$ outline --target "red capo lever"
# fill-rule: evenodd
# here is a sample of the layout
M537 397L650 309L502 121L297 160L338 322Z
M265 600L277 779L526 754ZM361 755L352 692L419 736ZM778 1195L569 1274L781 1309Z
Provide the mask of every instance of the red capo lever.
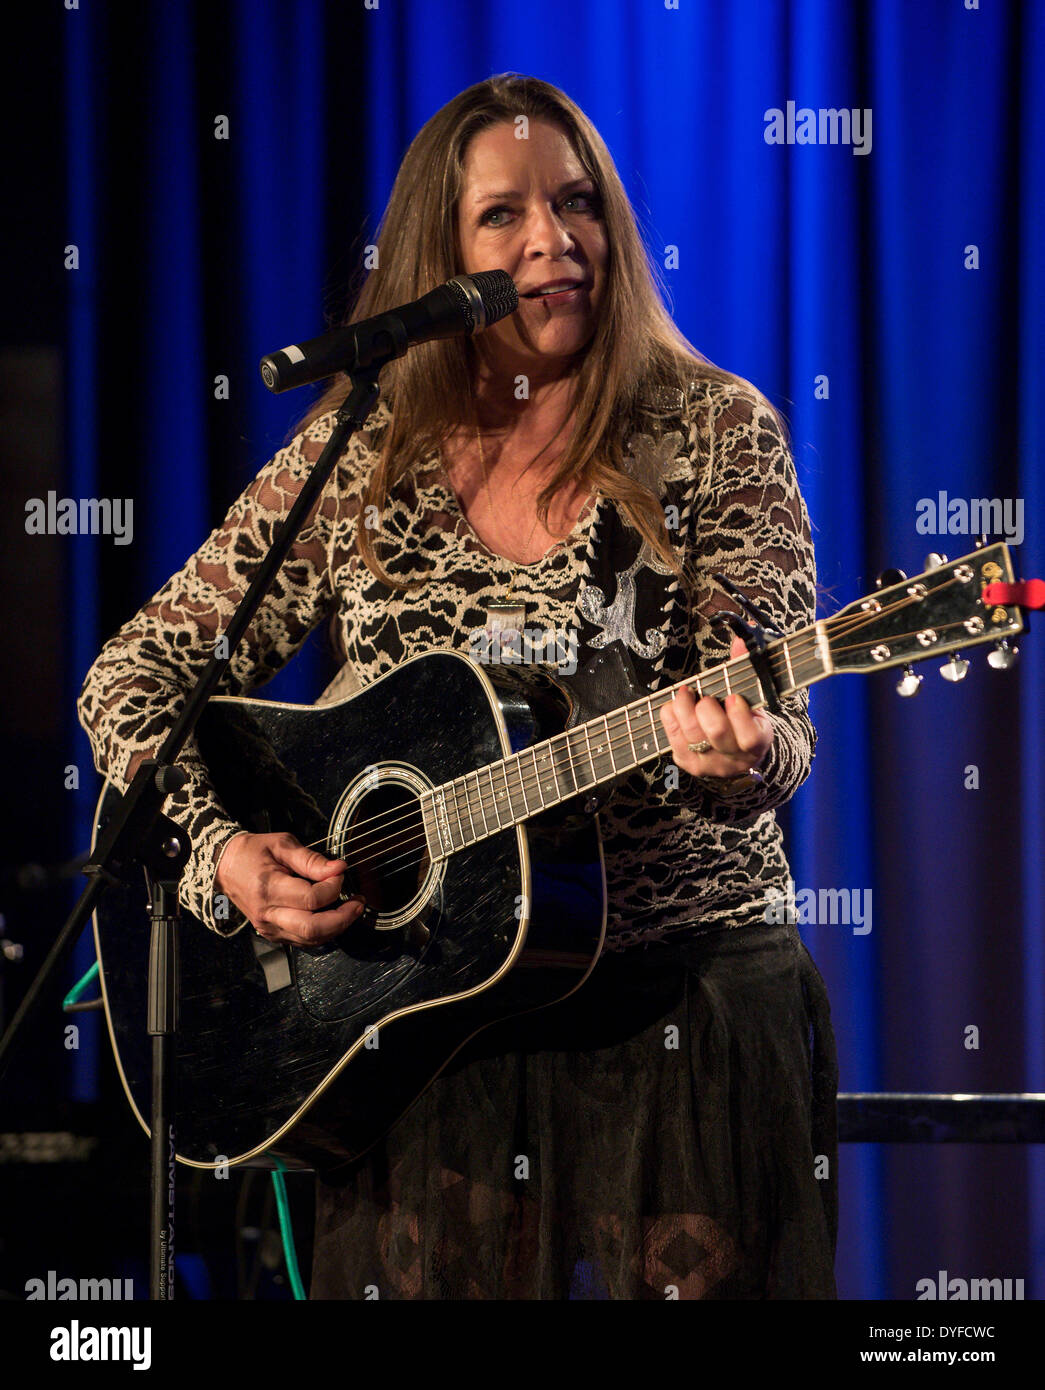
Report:
M1018 606L1026 609L1045 610L1045 580L1031 579L1012 583L1002 582L993 582L983 587L983 602L989 606Z

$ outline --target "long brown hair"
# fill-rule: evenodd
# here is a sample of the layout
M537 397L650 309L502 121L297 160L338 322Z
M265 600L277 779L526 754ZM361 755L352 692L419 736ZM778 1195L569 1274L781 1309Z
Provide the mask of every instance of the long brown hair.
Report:
M376 260L343 322L353 323L415 299L460 272L455 219L469 141L490 126L524 117L556 124L566 132L582 165L595 184L605 223L609 253L607 282L595 334L582 356L574 389L574 429L553 475L538 497L538 513L546 525L550 502L564 482L575 480L616 503L629 523L677 570L660 501L623 470L623 435L629 422L664 390L684 392L695 378L744 385L773 410L757 388L709 362L678 330L661 301L657 268L645 249L632 208L606 145L588 117L559 89L537 78L510 73L494 76L463 91L434 114L414 137L402 161L376 238ZM474 346L468 338L458 337L417 345L383 369L382 390L392 412L377 461L366 483L363 504L382 508L400 478L444 442L469 418L477 363ZM341 373L317 400L297 428L304 427L342 403L350 384ZM374 575L396 588L405 585L387 574L377 555L370 528L358 527L359 550Z

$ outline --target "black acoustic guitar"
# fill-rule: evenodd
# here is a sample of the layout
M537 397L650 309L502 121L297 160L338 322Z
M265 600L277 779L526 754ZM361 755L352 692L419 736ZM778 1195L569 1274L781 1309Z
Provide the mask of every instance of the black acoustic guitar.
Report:
M565 685L535 667L482 666L451 652L435 652L410 660L340 704L316 708L225 696L210 701L198 730L200 748L229 815L251 831L285 830L345 861L372 910L329 947L315 952L265 941L248 928L223 938L188 916L182 919L176 1134L180 1161L201 1168L238 1164L331 1168L363 1153L395 1122L469 1038L495 1020L557 1001L582 985L600 952L605 932L604 878L593 792L670 749L657 711L673 694L669 688L593 718ZM754 708L770 702L764 680L784 696L835 673L870 671L955 652L942 670L954 680L965 672L959 649L1010 638L1023 627L1019 607L985 606L984 585L1014 579L1007 546L999 543L890 586L768 647L768 665L740 656L687 680L701 694L742 693ZM150 1043L145 1030L148 935L141 923L142 882L113 886L95 917L95 935L110 1035L124 1088L143 1129L149 1108ZM99 803L96 834L104 825L118 794L107 785ZM898 687L907 694L918 678L909 671Z

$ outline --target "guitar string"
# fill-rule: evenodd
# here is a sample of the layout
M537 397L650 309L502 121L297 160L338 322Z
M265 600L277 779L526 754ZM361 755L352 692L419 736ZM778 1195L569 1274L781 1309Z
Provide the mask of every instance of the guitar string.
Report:
M696 674L685 678L674 686L671 691L685 685L695 686L699 698L712 693L712 685L723 671L730 672L736 667L744 682L730 679L721 692L716 690L713 694L744 693L741 684L757 696L762 691L753 670L745 671L740 669L750 664L748 657L742 656L725 661L705 674ZM811 632L807 629L786 640L792 663L801 662L815 652L818 640L815 631ZM657 692L654 696L642 698L607 714L606 719L620 718L631 710L640 715L645 713L640 707L646 703L657 709L655 702L658 696L666 697L660 703L666 703L669 691ZM376 822L384 825L393 824L404 816L389 810L375 815L357 823L352 829L357 832L364 826ZM507 763L507 759L501 759L482 767L493 769ZM786 667L786 662L783 653L771 652L770 655ZM304 847L316 847L327 842L328 835ZM864 619L864 615L849 614L850 619L854 621L854 626ZM566 732L572 735L579 734L584 725ZM554 736L549 742L567 737L565 732ZM451 786L459 779L454 778L443 786ZM599 723L599 717L587 723ZM827 619L827 623L834 623L836 619ZM526 754L509 755L518 758ZM699 689L702 683L706 686L704 690Z
M595 750L601 755L606 751L614 763L614 751L633 744L634 736L628 717L624 719L625 728L610 731L608 720L616 720L619 726L621 717L633 709L640 713L649 713L637 707L648 705L650 711L668 702L669 691L657 693L661 698L658 703L657 696L635 702L631 705L609 713L604 718L607 722L607 733L610 737L597 745ZM358 849L366 848L367 852L371 853L387 840L394 837L385 835L383 840L379 840L369 844L364 844L377 830L388 831L395 825L412 818L416 820L419 811L418 802L410 806L379 814L359 823L352 828L356 838L351 842ZM461 782L460 791L464 793L467 811L475 804L481 816L485 811L488 803L485 791L478 780L481 769L476 769L460 778L453 779L444 785L452 789L451 794L455 803L453 808L463 833L464 825L460 812L456 783ZM521 760L526 754L515 755L515 763L518 773L519 790L523 795L525 804L527 800L527 791L536 790L539 800L543 801L541 794L541 774L535 766L532 770L524 766ZM848 615L850 632L880 617L882 611ZM754 674L745 672L744 690L738 690L734 693L746 693L750 689L756 696L762 692L756 678L753 682L749 676ZM738 657L716 668L709 676L716 676L725 668L745 665L747 657ZM887 611L894 612L917 600L917 596L910 596L894 603ZM500 761L482 766L490 775L496 768L501 767L503 773L507 773L507 760ZM814 649L816 642L815 631L810 638L805 634L796 634L794 639L787 640L797 642L800 637L810 642L809 651ZM553 750L565 754L572 766L572 750L567 741L566 748ZM587 786L579 788L577 792L570 792L569 796L576 795L599 784L599 780ZM489 803L496 816L497 812L498 795L494 792L493 800ZM695 685L699 683L699 677L688 677L678 685L690 683ZM792 654L793 659L797 656L800 661L807 653L797 648ZM369 825L373 826L366 836L358 836L359 829ZM567 734L559 734L547 742L551 744L567 738ZM327 836L314 842L314 846L328 843L331 837ZM476 777L476 788L469 787L466 780L470 777ZM511 802L514 798L514 793L511 788L506 787ZM837 626L844 625L830 618L827 623ZM474 800L476 789L480 793L478 802ZM837 651L845 651L849 648L836 648ZM594 772L594 761L589 757ZM710 688L712 680L708 679L707 683ZM657 732L659 738L661 731L658 727ZM578 730L573 730L569 733L576 734ZM590 744L590 740L586 735L586 742ZM910 636L909 632L900 636ZM597 723L597 719L588 723ZM953 628L959 624L951 624ZM558 799L566 799L559 795ZM547 762L547 752L544 756Z
M387 836L382 840L371 843L365 843L367 836L358 841L350 841L348 846L349 852L354 852L351 860L345 859L349 867L358 869L380 866L386 869L411 855L415 849L427 850L427 837L424 833L424 825L423 816L419 801L409 808L406 814L398 817L400 821L412 818L413 822L412 830L414 834L419 828L422 834L422 839L407 842L405 846L402 837L403 832L393 836ZM477 804L474 799L474 790L463 786L467 801L466 810L470 810L473 805L481 808L480 815L490 806L498 820L498 824L493 832L489 831L488 825L484 822L484 834L470 838L464 828L464 822L460 812L460 808L456 803L453 809L458 821L464 843L459 847L453 846L451 833L451 849L454 853L459 848L464 848L486 837L491 833L498 833L502 830L511 828L520 821L527 819L533 814L537 814L540 808L521 817L513 818L505 826L500 825L496 799L491 803L487 802L485 790L477 783L479 794L479 800ZM524 804L528 801L527 792L536 789L538 798L542 800L540 775L537 771L523 768L522 763L518 764L520 774L519 789L523 794ZM612 772L608 777L569 793L565 797L560 793L556 783L556 803L570 799L576 795L580 795L598 785L601 781L612 780ZM390 839L395 846L401 850L401 854L388 858L380 856L373 857L376 850ZM614 747L623 748L632 744L632 737L626 733L618 738L612 738L608 741L609 755L612 763L613 759L612 751ZM607 747L605 743L597 746L601 757ZM514 805L514 793L509 789L509 801ZM479 768L465 776L478 776ZM329 843L329 839L315 842L317 845ZM493 769L497 764L485 765ZM594 760L589 758L595 771ZM527 782L527 777L532 777L533 781ZM381 829L387 829L388 825L382 825ZM363 851L364 857L357 857ZM953 628L959 624L951 624ZM660 753L668 750L660 749ZM376 816L373 820L380 820ZM421 859L414 862L420 863ZM612 714L607 718L613 718ZM544 783L545 789L548 783ZM474 834L474 822L472 828ZM455 794L455 804L457 799Z
M420 802L414 802L411 806L399 808L370 817L351 827L354 837L351 843L358 845L372 836L376 830L386 830L399 823L411 819L416 819L415 809ZM510 755L519 774L518 789L506 787L509 797L513 796L516 790L524 792L537 789L541 786L539 775L535 770L523 765L523 759L529 755L524 751L515 755ZM618 730L607 739L591 748L590 752L600 757L609 749L611 758L613 751L631 746L635 740L649 736L645 734ZM489 796L485 789L477 784L477 788L461 787L472 805L496 811L498 800L504 798L495 790ZM580 758L587 757L590 763L591 757L587 748L572 749L566 741L570 735L576 735L580 731L575 729L554 735L547 744L566 744L556 748L572 766L574 752ZM455 783L471 778L479 778L480 773L491 775L500 768L506 773L510 762L506 759L500 759L488 764L484 764L459 778L452 779L436 791L448 787L453 788ZM741 682L733 683L733 693L760 695L761 688L757 681L748 680L745 672L744 689L740 688ZM658 692L658 696L651 697L646 703L654 710L669 702L667 692ZM626 710L634 707L623 707L602 717L609 722L615 720L619 723ZM598 785L598 781L577 788L570 796L580 794ZM316 847L329 842L330 836L309 844L306 848ZM460 820L456 791L450 791L455 805L453 809ZM358 831L365 826L375 827L360 837ZM370 850L374 850L381 841L366 846ZM657 734L665 736L661 726L657 725ZM479 793L479 801L475 801L476 788ZM434 792L430 791L424 794L432 797ZM586 735L585 744L591 742ZM598 718L593 723L602 722Z
M489 804L496 819L495 833L510 827L519 820L526 820L543 808L543 790L548 790L549 782L541 780L541 772L535 766L532 770L519 764L520 776L517 790L523 792L524 805L527 812L523 817L513 817L505 827L501 825L496 795L492 803L488 803L485 790L478 778L478 771L466 774L462 790L466 801L466 811L471 824L471 836L467 833L457 796L455 791L453 811L457 818L463 843L457 848L453 843L453 834L450 832L450 848L454 851L459 848L466 848L468 844L474 844L491 833L485 814ZM360 867L376 866L382 862L387 868L418 848L428 848L420 806L411 809L414 822L413 831L421 830L422 840L407 841L405 850L391 859L372 858L377 850L390 840L398 848L403 849L404 842L402 837L403 831L382 840L367 842L367 836L358 841L350 841L350 848L354 853L354 863ZM620 737L611 737L592 750L600 756L607 755L615 770L606 777L573 791L561 792L557 779L552 785L553 795L553 805L581 794L612 778L617 771L614 750L628 748L635 741L626 730ZM484 823L484 834L475 836L475 822L471 815L472 805L476 808ZM528 794L535 790L542 805L532 811L528 804ZM514 809L514 797L517 793L506 787L509 794L510 807ZM467 777L477 777L475 788L467 787ZM589 758L594 772L595 760ZM478 789L478 802L475 802L475 793ZM665 752L668 750L660 747L659 752ZM662 734L659 727L656 734ZM499 798L503 803L503 795Z
M667 697L670 692L657 692L662 697L658 705L656 696L635 702L612 712L602 718L607 722L606 732L610 736L591 750L589 737L584 738L589 745L589 752L593 751L602 756L605 750L615 763L615 752L633 744L635 737L628 712L634 710L642 716L647 712L639 707L645 704L653 710L668 702ZM492 800L488 803L486 791L480 783L480 772L485 769L491 778L494 769L503 768L507 772L507 759L483 765L459 778L454 778L443 786L453 789L450 791L454 801L453 809L462 825L456 784L461 782L460 791L465 795L466 809L469 811L474 804L483 818L488 804L496 815L499 801L505 798L491 787ZM363 843L380 829L382 832L414 816L414 806L378 814L359 822L353 828L353 843L362 848ZM515 763L519 770L519 790L527 800L526 791L536 790L539 801L541 798L541 773L536 768L531 769L521 763L526 753L515 755ZM761 695L761 687L753 670L743 671L743 689L740 681L727 683L727 689L714 694L726 692ZM709 690L699 691L700 678L697 676L685 678L679 685L692 684L698 686L698 695L711 693L712 677L717 677L724 668L741 667L747 665L747 657L737 657L708 673L705 683ZM545 762L552 753L564 753L572 768L572 749L569 744L567 732L555 736L547 741L549 752L544 754ZM798 642L800 637L809 644L804 652L799 645L793 651L789 646L790 659L800 662L815 649L817 638L815 630L811 636L808 633L796 634L789 642ZM881 611L868 613L848 613L849 633L881 616ZM918 601L916 596L908 596L893 603L887 611L895 613L910 603ZM619 726L622 715L624 718L624 729L610 730L608 721L616 720ZM371 852L391 836L365 846ZM566 740L565 748L551 748L550 745ZM358 835L360 830L368 826L374 826L366 835ZM830 618L827 622L841 628L844 624ZM470 777L476 779L476 787L469 787L467 784ZM315 842L317 846L329 841L329 836ZM578 794L591 787L581 787L570 796ZM510 801L514 795L511 788L506 787ZM589 729L591 724L600 722L598 719L588 722ZM760 701L751 707L758 708L763 702ZM584 750L579 750L579 756L586 756ZM846 651L848 648L835 648L836 651ZM568 732L576 735L580 731L574 730ZM592 787L600 784L597 781L589 785ZM475 800L475 793L478 791L478 801ZM910 636L911 634L901 634L901 636ZM658 726L657 733L662 733Z

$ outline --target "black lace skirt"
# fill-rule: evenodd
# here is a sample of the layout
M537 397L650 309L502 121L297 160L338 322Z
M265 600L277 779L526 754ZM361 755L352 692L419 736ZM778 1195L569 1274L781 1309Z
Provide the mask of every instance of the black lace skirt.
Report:
M473 1039L380 1145L362 1160L319 1182L311 1297L322 1299L834 1299L833 1271L837 1223L836 1056L824 983L793 926L781 925L714 933L677 945L602 957L588 982L569 999L542 1011L493 1026Z

